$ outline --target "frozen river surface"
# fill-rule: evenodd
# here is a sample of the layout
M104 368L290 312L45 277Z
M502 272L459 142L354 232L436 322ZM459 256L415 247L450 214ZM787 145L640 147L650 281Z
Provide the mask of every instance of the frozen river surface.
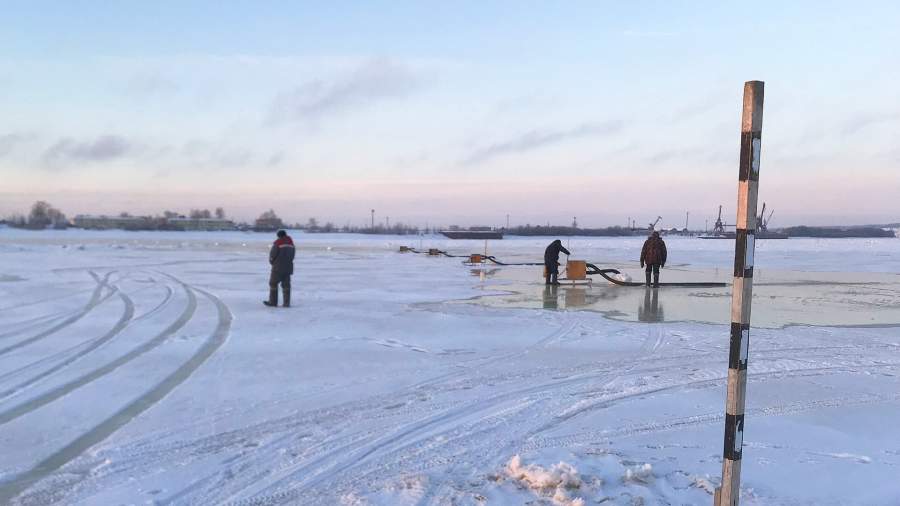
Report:
M492 504L711 504L721 465L730 289L621 288L598 279L591 285L544 290L537 267L466 266L456 258L397 253L398 246L437 247L459 255L483 251L485 243L424 238L299 235L293 308L265 308L269 235L234 233L23 232L0 228L0 504L471 505ZM790 240L759 242L744 445L742 505L900 505L900 329L900 240ZM672 237L664 280L730 281L733 243ZM638 277L639 238L568 240L573 256ZM547 238L492 241L488 252L510 262L540 261Z

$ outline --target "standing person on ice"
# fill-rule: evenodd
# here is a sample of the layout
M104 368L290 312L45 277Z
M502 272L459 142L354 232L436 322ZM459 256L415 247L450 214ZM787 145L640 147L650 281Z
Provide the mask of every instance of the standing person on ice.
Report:
M280 282L283 292L283 307L290 307L291 288L290 279L293 272L293 262L295 254L295 249L292 238L282 229L277 232L277 238L274 242L269 254L269 262L271 266L271 271L269 283L269 299L263 302L266 306L277 307L278 303L278 286Z
M651 271L653 275L653 287L659 287L659 270L665 265L667 257L667 251L665 243L660 237L659 232L653 231L651 235L645 242L642 249L640 259L640 264L642 268L646 265L646 284L649 288L651 284Z
M570 256L570 252L562 246L561 241L557 239L554 241L546 248L544 256L544 263L546 274L546 285L558 285L558 275L559 257L560 251Z

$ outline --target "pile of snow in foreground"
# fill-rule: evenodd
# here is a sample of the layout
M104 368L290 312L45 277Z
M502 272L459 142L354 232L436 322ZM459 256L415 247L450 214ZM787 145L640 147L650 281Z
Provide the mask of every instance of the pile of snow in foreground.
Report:
M531 464L523 466L519 455L515 455L507 465L507 476L518 481L526 488L534 492L539 496L549 496L557 506L584 506L584 498L574 498L569 495L571 491L581 488L582 481L574 467L564 462L559 462L546 469L536 464Z

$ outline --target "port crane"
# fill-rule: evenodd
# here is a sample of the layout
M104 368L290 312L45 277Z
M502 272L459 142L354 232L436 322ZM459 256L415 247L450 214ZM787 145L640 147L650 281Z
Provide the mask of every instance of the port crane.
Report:
M720 235L725 235L725 226L722 220L722 207L720 204L718 213L718 217L714 225L713 234L717 236Z
M662 218L661 216L658 216L654 222L650 223L649 224L648 228L648 232L653 232L655 229L655 227L659 222Z
M764 201L761 212L757 219L757 227L760 232L766 232L768 229L768 224L775 210L771 210L767 218L765 215L766 208L766 204Z

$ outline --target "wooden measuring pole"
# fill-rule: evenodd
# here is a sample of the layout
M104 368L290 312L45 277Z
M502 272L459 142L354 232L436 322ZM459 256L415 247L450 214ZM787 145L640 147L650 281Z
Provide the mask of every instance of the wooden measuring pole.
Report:
M737 209L734 275L731 314L730 345L725 419L722 484L715 492L715 506L738 506L740 489L740 476L743 438L752 293L752 284L757 218L757 209L764 93L764 83L760 81L747 81L744 86Z

